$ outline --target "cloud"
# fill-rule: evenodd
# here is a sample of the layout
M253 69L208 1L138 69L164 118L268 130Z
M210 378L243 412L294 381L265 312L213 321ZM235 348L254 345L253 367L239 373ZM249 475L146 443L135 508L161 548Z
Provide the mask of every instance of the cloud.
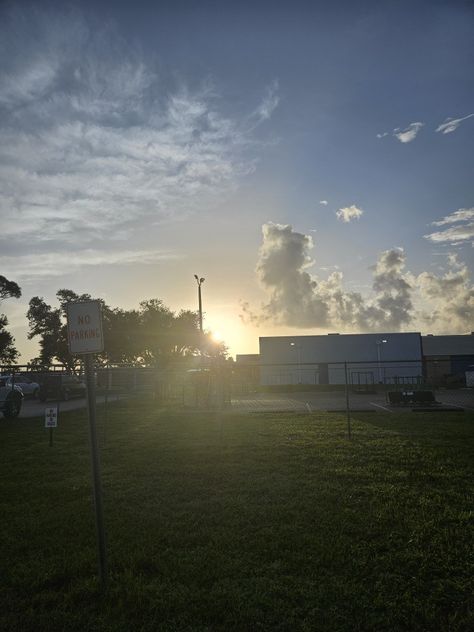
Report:
M460 209L446 216L441 220L436 221L432 222L432 226L440 226L453 223L471 220L474 220L474 207L467 209Z
M425 124L421 122L412 122L406 129L402 130L399 128L395 128L390 134L403 143L408 143L414 140L421 129ZM380 139L385 137L389 135L389 132L384 132L382 133L377 133L376 137Z
M474 207L467 209L460 209L446 216L440 220L431 223L434 226L450 226L443 230L424 235L424 238L436 243L448 243L452 245L455 243L463 244L474 240Z
M445 122L441 124L437 127L435 131L444 134L455 132L462 122L472 117L474 117L474 113L472 113L462 118L454 119L449 117L445 119Z
M339 209L336 213L337 218L341 221L348 223L355 219L359 219L362 215L364 213L363 209L359 208L354 205L353 205Z
M417 281L422 296L428 304L428 308L421 313L420 318L424 325L434 333L458 332L463 333L467 331L471 331L474 320L474 289L467 266L458 260L457 256L453 254L448 254L448 269L444 274L438 275L427 272L423 272L418 276Z
M447 255L446 268L438 275L424 271L417 276L406 270L406 256L403 248L394 248L381 252L372 270L372 282L369 292L363 293L345 290L343 273L337 269L324 279L311 274L308 269L316 263L309 253L315 248L312 237L294 231L291 226L269 223L263 226L263 239L256 269L259 280L269 299L256 311L247 303L243 303L241 318L256 325L270 323L298 328L329 329L354 332L416 330L438 333L464 333L471 330L474 319L474 289L467 266L451 253Z
M142 226L180 219L214 206L240 184L240 180L255 170L261 141L248 128L248 116L230 117L223 113L223 105L216 90L208 84L193 89L167 81L156 72L158 65L128 45L108 26L90 25L75 11L54 14L31 10L25 13L12 9L0 30L0 216L16 216L6 229L10 242L35 244L50 240L53 234L76 249L78 242L94 239L111 240ZM261 119L269 119L278 103L278 84L273 82L257 110Z
M414 122L409 125L405 130L399 131L399 127L393 130L393 134L400 142L404 143L408 143L414 140L420 130L424 125L422 122Z
M326 206L328 205L328 201L326 200L320 200L319 203L321 205Z
M405 257L401 248L382 252L373 271L372 296L369 300L357 292L346 291L343 286L343 273L337 270L324 279L311 275L307 270L315 263L309 253L314 247L313 237L295 232L291 226L269 223L263 226L263 242L259 252L257 275L269 298L259 312L254 312L248 304L243 305L243 319L258 324L267 322L294 327L339 328L358 331L383 330L397 330L410 321L412 308L411 296L412 290L408 277L404 273Z
M279 89L279 84L278 80L274 80L267 88L263 100L254 112L254 116L259 122L267 120L271 117L273 113L278 106L280 101L280 97L278 93Z
M173 251L159 250L138 250L102 251L91 249L86 249L78 252L48 253L38 253L18 256L0 256L1 269L20 279L26 278L31 279L43 278L60 276L81 270L88 267L101 266L112 266L138 264L143 265L151 265L164 261L181 259L182 255Z
M461 226L452 227L445 230L432 233L424 236L427 239L433 242L439 243L443 243L443 242L460 244L474 239L474 221Z
M311 237L293 231L292 226L269 223L263 226L263 241L259 254L259 260L257 266L257 274L263 286L271 291L271 300L264 308L264 319L271 319L291 325L300 326L309 325L314 322L326 323L328 315L327 304L314 292L315 284L309 273L304 271L314 263L308 253L313 246L313 241Z

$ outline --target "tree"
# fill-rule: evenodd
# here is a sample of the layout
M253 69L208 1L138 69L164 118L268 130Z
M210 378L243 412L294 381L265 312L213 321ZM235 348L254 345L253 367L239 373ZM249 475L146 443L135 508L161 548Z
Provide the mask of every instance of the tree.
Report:
M4 276L0 275L0 302L8 298L21 298L21 290L17 283L10 281Z
M46 303L42 297L34 297L30 300L27 315L30 327L28 338L39 337L39 341L40 353L38 357L33 359L33 364L48 368L55 360L67 366L73 365L73 360L67 348L67 339L66 326L62 321L60 308L55 309Z
M203 334L199 328L199 314L190 310L182 310L176 314L167 307L158 298L140 302L140 331L141 343L144 351L143 355L144 363L150 366L156 365L165 366L171 361L177 361L200 354L209 357L225 357L226 351L224 344L214 342L209 334Z
M5 329L8 324L7 318L4 314L0 314L0 361L4 363L14 363L20 353L17 350L14 345L14 339L10 332Z
M143 360L146 365L150 366L167 364L173 355L179 355L177 347L178 341L175 322L175 314L158 299L152 299L140 302L140 325L139 332L140 342L143 352ZM182 334L185 329L184 322L182 322ZM179 350L184 351L181 345Z
M39 337L40 355L32 361L36 366L49 367L55 360L66 367L73 372L76 362L75 358L69 353L67 337L66 308L67 303L77 301L91 299L90 295L86 294L79 295L70 290L60 289L56 295L60 304L59 308L54 308L49 305L41 297L34 297L30 300L27 315L30 327L28 338Z
M9 363L13 363L17 358L19 353L14 345L14 338L7 330L8 320L5 314L0 313L0 361ZM9 298L21 298L21 290L17 283L13 281L9 281L6 277L0 275L0 302Z
M135 365L139 365L143 363L143 351L140 340L140 313L136 310L125 310L118 308L112 309L103 304L103 317L104 343L105 351L103 355L104 361L114 364L119 364L123 363Z
M215 343L208 334L200 333L198 313L183 309L177 314L171 310L160 299L151 299L141 302L138 310L127 310L109 307L101 299L102 307L105 351L97 356L97 360L102 363L118 364L123 363L150 366L165 366L172 360L179 360L200 354L209 357L225 357L226 349L222 343ZM91 300L90 294L79 295L70 290L62 289L56 293L60 307L54 308L46 303L43 298L33 297L30 301L27 315L30 325L29 338L39 337L40 355L32 361L37 365L47 367L56 361L73 370L77 361L69 354L67 342L66 307L68 302Z

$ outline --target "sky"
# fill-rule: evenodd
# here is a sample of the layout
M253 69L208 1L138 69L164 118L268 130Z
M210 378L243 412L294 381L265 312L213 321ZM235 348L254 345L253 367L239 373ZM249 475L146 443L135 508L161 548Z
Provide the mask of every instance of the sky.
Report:
M55 292L63 287L104 299L111 307L137 308L140 301L157 297L174 310L198 308L195 274L206 279L202 287L205 329L220 333L232 354L258 352L258 336L416 330L425 333L468 333L474 329L474 37L474 7L471 2L298 2L104 2L0 2L0 273L21 285L23 298L2 303L24 363L38 352L34 341L27 341L29 298L40 295L56 306Z

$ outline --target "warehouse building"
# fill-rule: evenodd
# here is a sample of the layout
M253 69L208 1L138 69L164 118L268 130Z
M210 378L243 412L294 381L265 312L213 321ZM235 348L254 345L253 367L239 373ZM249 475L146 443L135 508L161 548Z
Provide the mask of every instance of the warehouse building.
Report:
M422 347L424 359L424 370L427 381L433 385L444 386L451 386L462 385L465 381L467 372L474 367L474 331L469 335L430 335L422 336Z
M336 334L303 336L260 337L260 377L262 385L281 385L304 384L308 385L343 384L347 381L354 386L364 387L375 383L398 384L415 384L423 381L423 365L421 335L415 332L407 333L347 334Z

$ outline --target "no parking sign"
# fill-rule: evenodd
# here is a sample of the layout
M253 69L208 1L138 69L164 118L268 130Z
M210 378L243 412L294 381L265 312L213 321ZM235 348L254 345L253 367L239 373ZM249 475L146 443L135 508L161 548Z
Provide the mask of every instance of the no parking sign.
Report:
M48 428L56 428L57 426L58 414L57 408L53 407L55 408L46 408L45 411L45 427Z

